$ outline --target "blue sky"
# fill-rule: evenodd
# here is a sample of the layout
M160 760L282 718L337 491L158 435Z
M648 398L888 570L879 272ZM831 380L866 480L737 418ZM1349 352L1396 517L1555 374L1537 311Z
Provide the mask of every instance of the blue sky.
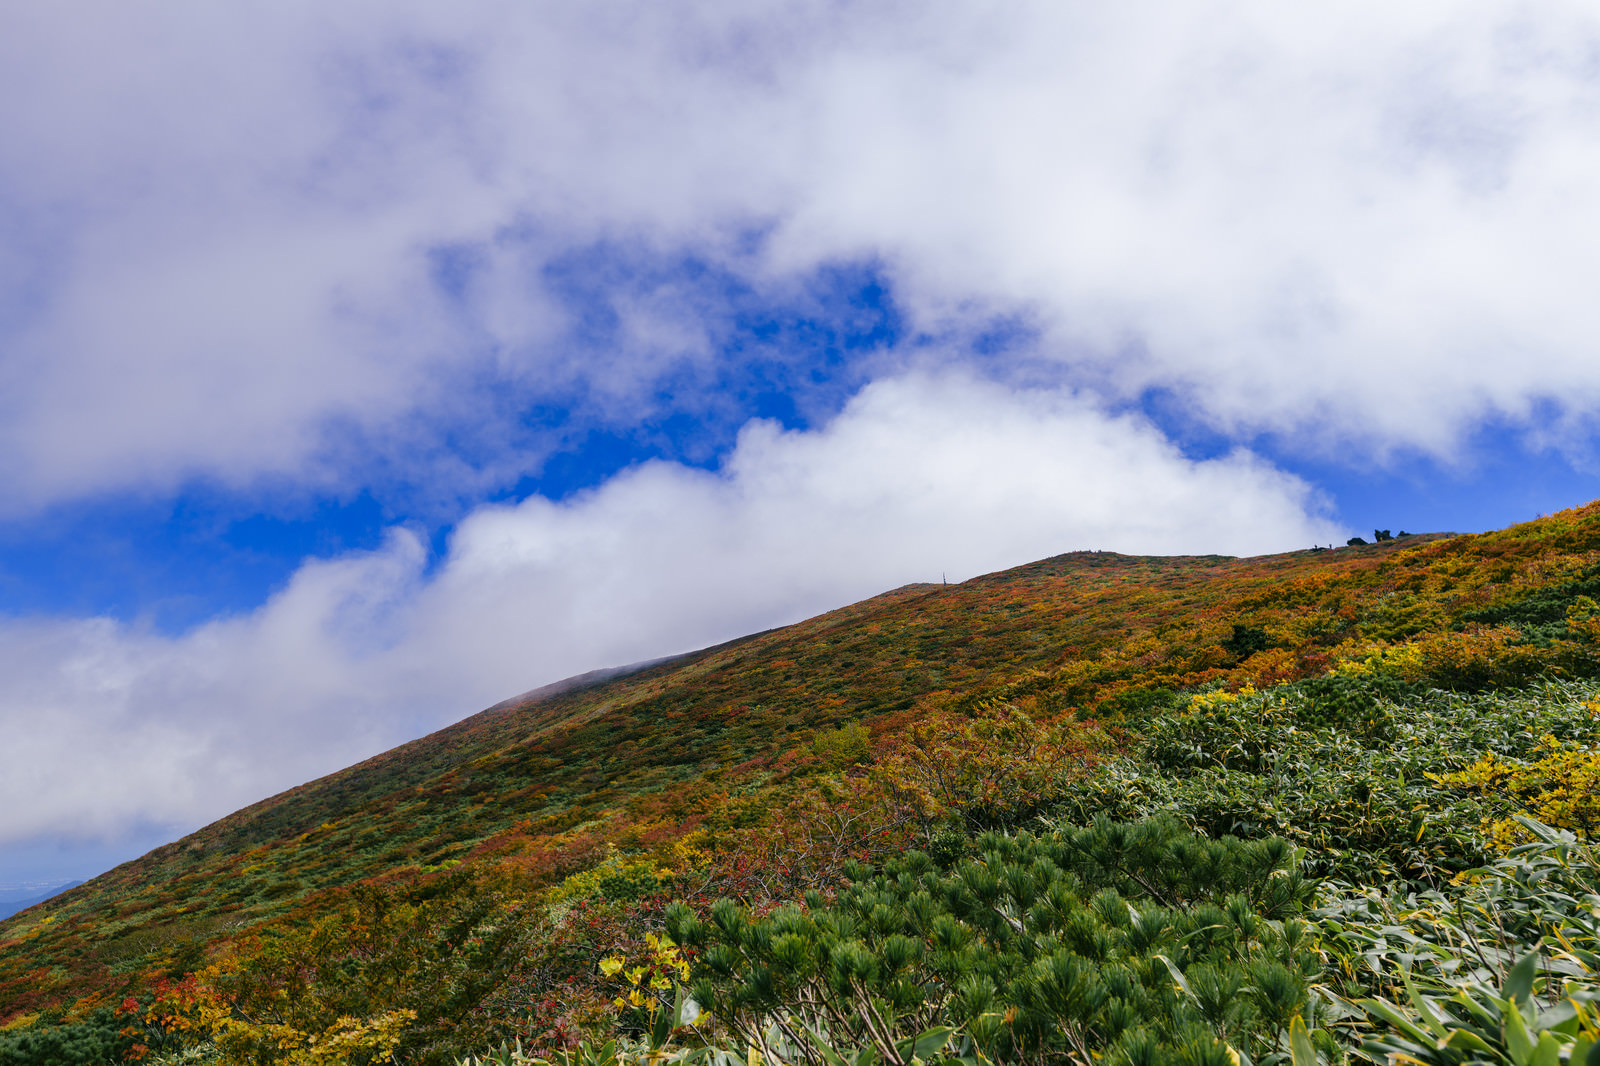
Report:
M795 620L912 580L959 579L1071 549L1257 554L1395 529L1483 531L1600 497L1594 441L1600 401L1600 128L1600 18L1582 3L1352 4L1322 11L1255 5L1015 3L1000 15L955 4L637 3L350 4L53 6L0 12L0 731L0 886L84 877L248 803L563 676L689 649Z

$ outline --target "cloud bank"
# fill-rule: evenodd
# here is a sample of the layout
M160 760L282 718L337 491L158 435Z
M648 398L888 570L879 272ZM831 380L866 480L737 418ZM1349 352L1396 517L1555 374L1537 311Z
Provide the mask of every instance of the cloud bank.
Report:
M967 577L1058 552L1114 545L1129 552L1211 551L1244 554L1295 548L1343 535L1320 517L1312 490L1243 452L1208 460L1187 459L1140 417L1109 417L1069 390L1014 391L962 375L911 375L871 384L825 429L796 433L759 420L745 426L731 460L718 472L653 461L560 504L535 497L516 505L481 508L458 527L445 558L431 569L419 539L398 528L382 550L305 563L285 589L257 610L166 638L107 620L11 620L0 635L0 847L47 835L112 836L139 822L189 828L529 688L586 670L692 649L801 618L909 582Z
M655 401L664 375L722 372L702 324L717 306L675 307L669 288L616 296L608 344L573 350L586 318L551 282L552 263L595 247L711 262L754 284L792 284L832 262L880 263L917 330L943 336L1009 315L1036 330L1033 369L1117 402L1154 387L1177 391L1196 420L1236 435L1277 432L1311 447L1443 449L1484 415L1555 420L1554 438L1583 436L1600 392L1600 312L1587 287L1599 267L1598 15L1583 2L1357 3L1316 10L1272 5L1022 3L978 11L965 4L598 3L572 7L472 0L444 8L412 3L189 5L67 3L0 13L0 474L11 511L128 487L166 491L196 476L244 486L264 477L347 488L398 451L446 476L510 483L545 453L516 429L515 411L554 396L594 421L627 421ZM439 458L469 431L480 454Z

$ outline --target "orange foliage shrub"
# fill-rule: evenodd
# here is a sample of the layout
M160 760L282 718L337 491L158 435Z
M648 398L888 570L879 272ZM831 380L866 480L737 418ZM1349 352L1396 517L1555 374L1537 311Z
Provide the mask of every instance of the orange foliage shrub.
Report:
M1105 733L1093 723L1084 723L1068 717L1040 723L1013 704L984 704L973 717L963 720L941 717L913 725L881 760L876 779L890 806L924 831L955 817L971 829L1016 825L1032 815L1058 794L1063 780L1084 770L1108 741Z

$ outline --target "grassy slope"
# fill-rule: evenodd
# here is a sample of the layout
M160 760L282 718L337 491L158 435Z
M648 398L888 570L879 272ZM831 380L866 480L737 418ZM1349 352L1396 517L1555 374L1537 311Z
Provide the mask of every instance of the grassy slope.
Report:
M1258 683L1321 673L1336 659L1373 640L1395 641L1447 627L1469 612L1570 582L1600 557L1600 505L1478 537L1420 537L1364 548L1252 558L1136 558L1107 553L1071 553L951 586L909 586L823 616L574 689L501 705L345 770L258 803L0 924L0 1021L72 995L110 996L152 966L183 967L208 940L293 906L315 906L318 891L373 876L414 876L442 863L507 856L553 880L592 863L608 841L648 844L680 831L682 795L700 796L696 819L730 795L760 794L817 770L805 753L816 730L863 720L880 736L925 712L994 694L1030 693L1050 708L1115 708L1117 697L1156 687ZM1237 623L1260 629L1270 646L1242 660L1223 646Z

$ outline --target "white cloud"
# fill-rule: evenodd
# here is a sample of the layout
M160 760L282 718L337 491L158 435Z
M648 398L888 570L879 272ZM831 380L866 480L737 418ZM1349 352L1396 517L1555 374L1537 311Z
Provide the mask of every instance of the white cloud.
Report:
M0 723L9 737L0 758L0 844L44 834L104 839L153 824L194 826L307 778L343 766L399 741L412 723L390 717L373 682L384 620L414 586L423 555L415 539L398 532L382 552L339 560L306 562L283 591L251 615L211 622L179 638L165 637L106 620L13 619L0 624Z
M1014 392L961 375L911 375L870 385L824 430L788 433L765 421L749 424L724 470L709 472L657 461L628 471L590 492L559 504L540 499L481 509L460 526L441 565L431 572L419 541L399 530L379 552L305 563L284 590L253 612L168 638L102 620L14 620L0 630L0 729L9 739L0 755L0 845L38 836L112 836L136 824L192 826L536 685L587 670L688 650L788 622L912 581L958 580L1060 552L1091 547L1138 553L1276 551L1343 536L1321 517L1308 487L1243 453L1204 461L1188 460L1139 418L1107 415L1079 396L1059 391Z
M193 477L359 478L359 459L329 452L329 426L353 426L375 452L391 452L433 417L458 430L487 382L530 398L577 381L597 385L624 412L675 361L714 358L691 323L646 300L619 331L619 349L575 364L559 343L571 312L539 280L549 258L597 241L719 259L754 277L782 278L852 256L882 261L920 329L1001 313L1026 315L1042 328L1039 357L1063 363L1078 382L1124 397L1152 384L1179 388L1200 416L1226 427L1439 448L1485 412L1522 415L1542 396L1582 415L1600 398L1600 309L1586 287L1600 266L1600 132L1595 125L1600 18L1587 3L1454 2L1199 6L1186 3L832 6L613 2L569 7L484 1L453 4L13 4L0 19L0 479L10 508ZM484 264L457 305L429 278L429 249L458 242L481 249ZM750 227L770 234L760 257L732 250Z

